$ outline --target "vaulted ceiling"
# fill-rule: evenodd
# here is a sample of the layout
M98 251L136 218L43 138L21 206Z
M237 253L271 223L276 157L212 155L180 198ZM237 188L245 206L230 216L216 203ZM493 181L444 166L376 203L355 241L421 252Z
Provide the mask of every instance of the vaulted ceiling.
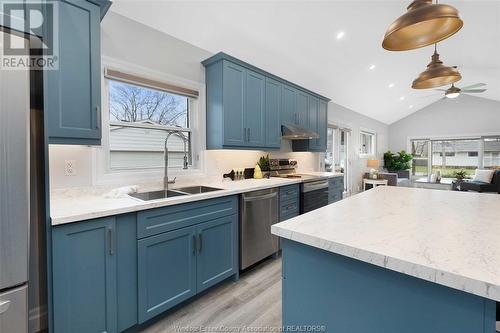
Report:
M382 49L381 44L384 32L390 23L405 12L409 1L180 1L114 0L113 11L214 53L223 51L330 98L335 102L363 114L389 124L439 100L444 96L431 90L418 91L410 88L412 80L427 66L433 51L432 47L404 52L389 52ZM457 85L463 86L480 82L488 83L488 91L479 96L500 101L500 1L445 1L459 9L465 23L461 31L438 45L438 51L445 64L458 66L463 78Z

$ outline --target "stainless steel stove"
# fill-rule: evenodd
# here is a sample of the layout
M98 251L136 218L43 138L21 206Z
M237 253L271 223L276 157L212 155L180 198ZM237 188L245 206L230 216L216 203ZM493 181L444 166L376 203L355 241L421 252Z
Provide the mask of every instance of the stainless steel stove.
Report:
M303 181L300 186L300 213L302 214L327 205L328 203L328 178L319 176L297 173L296 171L298 164L296 160L290 159L271 159L270 161L271 177L294 178L299 178Z

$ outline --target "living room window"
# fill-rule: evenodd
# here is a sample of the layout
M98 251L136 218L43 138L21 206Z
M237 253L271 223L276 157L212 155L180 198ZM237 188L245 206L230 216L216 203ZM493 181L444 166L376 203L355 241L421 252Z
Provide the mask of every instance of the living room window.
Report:
M411 140L411 151L414 158L412 160L412 176L427 176L429 173L429 160L430 140Z
M489 169L500 169L500 137L485 137L484 142L483 167Z
M108 167L111 171L124 170L155 169L164 167L164 159L165 139L169 133L173 133L168 140L169 155L169 168L183 168L184 145L186 145L189 164L192 165L192 145L191 106L197 92L172 85L112 70L106 70L109 119L109 146Z
M376 134L368 131L361 130L360 133L360 155L368 156L372 156L376 154Z

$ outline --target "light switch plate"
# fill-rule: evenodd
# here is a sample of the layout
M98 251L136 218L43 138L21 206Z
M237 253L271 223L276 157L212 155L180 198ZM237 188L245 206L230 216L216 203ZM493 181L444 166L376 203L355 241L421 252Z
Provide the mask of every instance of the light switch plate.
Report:
M64 170L65 176L75 176L76 174L76 164L75 160L65 160Z

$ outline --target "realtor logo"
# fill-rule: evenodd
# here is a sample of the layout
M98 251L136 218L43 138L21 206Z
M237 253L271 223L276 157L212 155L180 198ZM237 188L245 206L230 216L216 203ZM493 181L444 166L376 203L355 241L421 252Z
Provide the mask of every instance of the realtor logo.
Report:
M21 2L17 0L0 0L1 6L0 11L4 21L3 25L11 29L11 33L3 33L3 44L1 48L1 54L0 69L24 69L28 68L40 70L53 70L58 69L58 31L57 27L58 9L57 1L27 1ZM26 38L20 38L23 34Z

